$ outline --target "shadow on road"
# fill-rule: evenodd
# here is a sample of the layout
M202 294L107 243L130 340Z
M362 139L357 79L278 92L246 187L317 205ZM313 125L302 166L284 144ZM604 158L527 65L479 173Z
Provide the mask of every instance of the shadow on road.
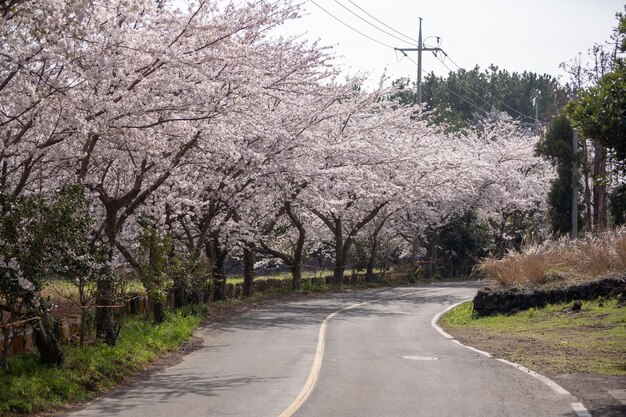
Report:
M394 291L387 289L357 293L353 292L334 294L326 298L293 302L266 307L229 320L216 326L221 331L232 331L258 329L274 329L278 328L293 329L308 325L318 325L330 314L350 305L358 303L369 303L347 310L342 311L332 320L346 320L370 317L399 317L408 314L388 311L385 307L393 304L394 306L424 304L448 305L463 300L457 296L447 295L430 295L427 291L433 287L401 287ZM392 298L404 293L408 294L404 297ZM410 294L415 291L420 291L420 293Z
M169 404L180 397L189 396L211 397L217 396L220 392L239 389L248 385L264 383L272 379L281 379L276 377L270 378L229 376L216 378L184 370L184 374L156 374L150 375L149 379L137 383L132 390L125 390L112 394L104 400L92 404L91 411L101 415L113 415L123 413L127 413L130 409L148 404L160 403Z

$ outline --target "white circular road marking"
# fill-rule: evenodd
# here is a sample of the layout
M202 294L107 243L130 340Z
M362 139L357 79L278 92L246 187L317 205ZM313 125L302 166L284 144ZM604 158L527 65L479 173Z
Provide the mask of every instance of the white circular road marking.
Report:
M429 356L403 356L403 359L405 359L417 361L434 361L439 359L440 358Z

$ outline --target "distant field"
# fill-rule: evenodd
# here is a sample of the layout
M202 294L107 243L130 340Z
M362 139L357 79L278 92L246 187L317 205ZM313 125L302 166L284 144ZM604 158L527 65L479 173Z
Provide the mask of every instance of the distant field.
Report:
M280 279L282 280L291 278L291 272L280 272L276 273L260 275L254 277L254 280L276 279ZM332 270L323 270L319 271L302 271L302 278L315 278L331 276L333 274ZM227 283L243 283L243 276L232 276L227 278Z
M47 282L42 292L42 297L50 297L53 303L59 306L70 307L78 297L78 289L73 283L67 280L58 279L54 279ZM126 292L130 292L143 294L146 290L142 283L138 280L128 280L126 283ZM255 276L253 280L279 279L283 280L292 278L290 272L281 272L279 273ZM320 271L303 271L302 278L324 277L332 275L332 270L322 270ZM236 275L227 278L227 283L243 283L243 276Z

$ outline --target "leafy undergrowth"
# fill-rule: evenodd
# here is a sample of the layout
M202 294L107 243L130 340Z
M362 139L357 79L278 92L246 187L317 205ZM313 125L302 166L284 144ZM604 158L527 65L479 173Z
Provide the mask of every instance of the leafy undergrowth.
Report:
M626 227L593 236L589 236L573 241L565 238L555 241L547 241L538 245L528 245L519 252L515 251L508 254L503 259L487 258L479 264L479 271L502 286L570 283L590 280L600 277L615 275L621 275L626 273Z
M0 372L0 415L7 416L47 410L70 403L87 400L118 384L143 369L148 364L165 353L179 348L184 342L190 338L200 322L200 317L181 314L169 314L165 322L160 325L155 325L138 317L126 318L124 325L116 346L112 347L102 344L80 348L75 346L64 346L65 362L61 368L40 366L36 352L20 355L10 360L10 370L8 374Z
M583 302L581 311L575 312L570 307L572 303L550 305L541 309L531 309L514 315L474 318L472 314L472 302L467 302L455 308L442 317L441 324L450 333L463 343L489 352L498 357L513 361L540 372L551 374L570 373L584 373L604 375L626 375L626 308L618 306L617 300Z

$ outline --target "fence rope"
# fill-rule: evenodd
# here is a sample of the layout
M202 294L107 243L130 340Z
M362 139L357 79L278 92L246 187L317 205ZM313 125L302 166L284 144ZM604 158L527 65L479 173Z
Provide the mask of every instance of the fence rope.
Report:
M14 327L33 321L41 319L41 317L33 317L31 318L22 320L14 322L12 322L2 325L0 325L0 328L9 328Z

